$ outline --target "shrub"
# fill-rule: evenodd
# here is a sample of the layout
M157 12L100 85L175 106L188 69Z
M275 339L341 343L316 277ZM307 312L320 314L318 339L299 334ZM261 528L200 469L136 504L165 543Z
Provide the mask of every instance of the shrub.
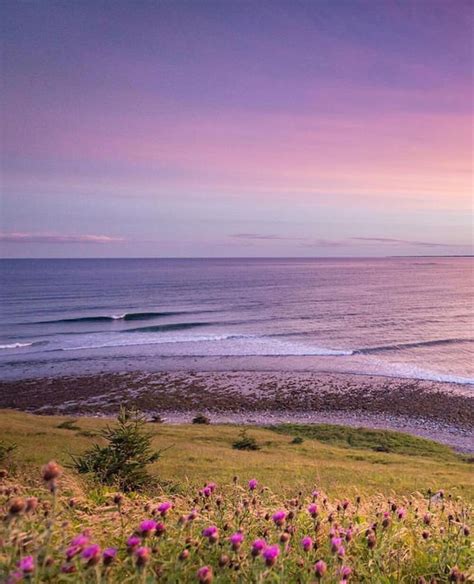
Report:
M13 454L18 446L14 443L5 441L6 440L0 440L0 465L4 465L11 466L13 462Z
M247 430L242 430L239 435L241 437L233 443L232 448L240 450L248 450L255 451L261 449L254 437L248 436Z
M210 424L210 420L208 417L203 414L199 414L195 416L192 421L193 424Z
M161 455L161 451L154 451L151 447L152 435L143 429L147 419L136 410L122 408L119 414L116 426L108 426L99 435L107 441L107 446L95 445L81 456L73 456L73 466L79 474L90 473L102 484L115 486L124 491L141 490L153 481L146 468L150 464L156 462Z
M80 430L80 427L76 425L77 420L72 419L70 420L66 420L57 425L56 428L61 429L76 430Z
M293 444L298 445L303 443L304 441L304 439L300 436L295 436L291 442L291 444Z

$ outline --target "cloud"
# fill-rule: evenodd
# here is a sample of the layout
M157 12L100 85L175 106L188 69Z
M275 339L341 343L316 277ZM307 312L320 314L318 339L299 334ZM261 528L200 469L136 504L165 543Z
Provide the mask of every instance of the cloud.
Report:
M90 234L76 235L68 235L44 233L34 233L15 232L11 233L0 233L0 241L14 243L46 243L50 244L81 243L104 244L111 243L117 243L124 242L125 238L112 237L104 235L94 235Z
M230 237L244 240L255 241L293 241L300 242L300 247L342 247L340 246L352 247L355 245L372 244L393 245L404 245L441 248L452 247L458 248L463 246L460 244L419 241L394 238L374 237L354 237L338 239L315 238L307 237L295 237L272 234L245 233L231 234Z

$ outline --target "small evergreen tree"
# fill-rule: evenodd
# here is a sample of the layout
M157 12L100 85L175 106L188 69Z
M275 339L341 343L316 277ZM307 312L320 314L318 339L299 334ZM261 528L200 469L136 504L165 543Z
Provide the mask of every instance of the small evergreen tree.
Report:
M144 430L146 419L137 409L121 408L116 426L108 426L99 433L107 442L106 446L95 445L81 456L73 456L73 466L79 474L90 473L102 484L113 485L124 491L141 490L152 483L153 479L147 470L147 466L157 461L160 457L162 451L154 451L151 446L152 434Z

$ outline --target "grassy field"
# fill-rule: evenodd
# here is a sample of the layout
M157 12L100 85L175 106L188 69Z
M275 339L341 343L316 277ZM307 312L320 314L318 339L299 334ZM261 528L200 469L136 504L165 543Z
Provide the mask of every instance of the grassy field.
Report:
M256 477L271 488L292 491L311 488L315 485L334 496L349 496L362 488L365 493L408 494L417 491L424 493L444 489L467 500L474 499L474 486L471 462L447 447L425 440L398 433L345 428L337 426L282 426L273 429L249 428L249 435L255 437L261 449L253 452L233 450L231 445L239 436L240 427L229 425L182 425L148 424L154 435L153 445L158 449L167 449L151 471L166 483L178 486L186 484L200 485L209 480L227 483L236 475L243 481ZM64 465L70 463L70 454L79 454L99 440L95 434L110 421L93 418L81 418L71 422L69 418L38 416L3 409L0 413L0 439L17 444L16 457L23 468L37 468L52 458ZM305 440L300 444L292 444L293 436L301 436Z

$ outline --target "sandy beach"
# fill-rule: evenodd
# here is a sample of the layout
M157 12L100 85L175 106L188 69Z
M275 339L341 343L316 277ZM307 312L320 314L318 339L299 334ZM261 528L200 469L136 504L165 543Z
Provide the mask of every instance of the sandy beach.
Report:
M465 386L416 380L343 374L325 374L313 372L185 372L127 373L59 377L6 382L0 383L0 407L17 409L43 414L112 416L121 404L134 405L151 416L159 414L167 423L188 423L196 412L204 412L216 423L270 424L279 422L332 423L399 430L440 441L463 451L473 452L474 399Z

